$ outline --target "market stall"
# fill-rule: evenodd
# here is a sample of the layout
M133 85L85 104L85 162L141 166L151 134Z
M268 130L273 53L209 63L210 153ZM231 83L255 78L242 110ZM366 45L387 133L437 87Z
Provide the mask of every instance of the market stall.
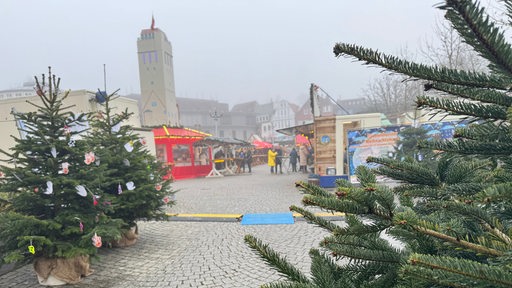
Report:
M197 148L207 149L211 151L209 161L214 164L206 176L207 177L222 177L226 175L235 175L239 169L241 160L237 158L237 151L242 147L250 147L251 144L242 140L231 138L222 138L210 136L194 143L194 147Z
M165 126L153 130L155 140L156 156L158 160L171 166L171 171L173 179L181 179L203 177L207 175L211 169L212 165L211 158L211 149L200 147L194 147L194 143L210 136L210 134L187 128L169 128Z

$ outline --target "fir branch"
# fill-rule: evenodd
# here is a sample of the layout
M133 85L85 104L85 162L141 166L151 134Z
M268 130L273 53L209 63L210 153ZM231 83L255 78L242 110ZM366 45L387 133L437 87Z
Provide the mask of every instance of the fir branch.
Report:
M376 176L368 167L361 165L356 168L356 175L359 182L362 187L366 189L374 189L377 181L376 180Z
M454 135L454 137L459 138L471 139L472 140L491 141L512 142L512 136L508 132L508 125L499 125L492 121L487 121L487 122L469 126L456 128Z
M458 97L472 100L477 101L484 103L490 103L502 106L508 107L512 106L512 98L502 91L494 90L490 89L474 88L464 87L437 82L433 82L425 85L425 90L429 90L432 89L450 94Z
M419 287L427 286L425 287L432 287L428 284L435 284L439 286L443 286L457 288L468 288L468 285L459 283L459 278L455 281L451 279L446 279L446 275L442 275L441 277L431 269L428 269L424 267L420 267L416 265L404 265L400 270L400 271L404 278L405 282L409 282L414 283L405 287L414 287L412 285L416 285Z
M481 104L473 102L463 101L426 96L418 96L416 102L418 108L428 107L430 109L439 109L454 115L466 115L482 119L501 120L506 120L507 118L506 108L505 107L493 104Z
M350 235L361 236L367 234L380 233L393 226L391 221L377 221L371 222L366 224L355 216L353 215L347 215L346 218L347 226L333 231L333 236L343 236Z
M309 253L311 260L311 273L316 287L342 287L353 286L350 280L351 278L349 274L338 266L333 260L333 259L324 254L320 253L318 249L311 249Z
M509 271L498 266L492 266L474 261L464 259L442 256L436 256L420 254L412 254L409 259L409 263L414 266L416 265L426 267L435 271L443 271L463 276L464 282L475 284L474 282L469 282L467 278L473 279L474 280L481 285L492 285L492 287L512 287L512 275ZM436 274L435 272L431 274Z
M453 139L455 140L447 140L419 141L418 146L423 149L430 149L456 153L466 155L479 155L483 157L486 156L508 156L512 154L512 143L492 142L485 142L481 141L469 140Z
M376 65L388 70L407 75L416 78L432 81L449 83L455 85L461 85L471 87L491 88L505 90L509 88L510 84L508 80L497 76L473 72L459 71L442 67L435 67L414 63L391 56L386 55L373 50L351 44L337 43L334 47L333 51L336 57L343 55L349 55L363 62L367 65Z
M291 211L294 211L304 216L304 218L308 220L329 231L333 232L341 229L341 227L337 225L330 221L324 219L324 218L316 216L312 213L302 208L292 205L290 208Z
M277 254L275 251L270 248L267 244L263 244L260 240L255 237L251 235L245 235L244 240L249 246L249 247L258 252L261 257L270 265L275 268L278 272L293 281L305 284L311 284L311 282L303 273Z
M482 203L489 205L490 204L495 204L505 202L511 203L512 199L512 195L510 192L512 189L512 185L511 181L506 183L496 184L485 189L480 193L476 195L476 199Z
M448 19L463 38L465 42L478 52L483 57L489 61L489 68L497 74L506 74L509 78L512 74L512 48L509 43L505 40L505 36L495 24L491 22L488 16L484 13L484 9L479 7L478 2L463 0L447 0L445 5L438 6L439 8L446 11L445 18Z
M299 181L295 183L296 187L303 192L307 194L313 195L330 198L334 198L336 196L335 195L322 188L317 185L308 183L303 181Z
M334 237L335 236L327 237L321 242L321 246L326 248L332 252L332 256L337 257L343 256L348 257L353 261L357 260L360 263L368 261L395 264L397 265L401 263L405 254L398 249L394 248L384 239L380 238L379 233L371 233L363 235L346 235Z
M309 206L317 206L328 210L356 214L368 214L370 211L369 207L366 207L360 204L353 201L347 200L341 200L329 198L319 197L318 196L306 195L302 200L302 204Z
M387 158L381 157L368 157L366 161L369 163L374 163L384 165L375 169L374 171L381 175L384 175L393 179L398 180L404 181L408 183L425 185L432 186L437 186L441 184L437 176L428 168L424 167L418 163L405 162Z
M410 227L419 232L433 237L468 249L478 253L496 257L503 256L504 252L500 251L480 245L473 243L454 237L438 232L434 230L423 227L416 225L411 225Z

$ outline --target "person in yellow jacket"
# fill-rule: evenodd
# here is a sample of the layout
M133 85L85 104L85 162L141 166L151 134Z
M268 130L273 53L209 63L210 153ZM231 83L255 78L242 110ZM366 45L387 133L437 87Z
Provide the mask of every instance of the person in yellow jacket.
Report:
M270 166L270 170L271 174L273 174L275 169L275 172L276 173L277 173L276 165L276 158L277 152L276 152L274 147L272 147L272 148L268 150L268 166Z

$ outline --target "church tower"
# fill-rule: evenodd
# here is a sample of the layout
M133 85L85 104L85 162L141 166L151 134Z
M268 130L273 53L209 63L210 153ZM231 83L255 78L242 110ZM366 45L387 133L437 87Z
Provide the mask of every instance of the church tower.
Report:
M141 117L143 126L154 126L167 125L172 127L179 126L179 117L176 99L173 64L172 47L164 32L155 27L155 22L153 17L150 29L143 29L140 34L137 43L141 97Z

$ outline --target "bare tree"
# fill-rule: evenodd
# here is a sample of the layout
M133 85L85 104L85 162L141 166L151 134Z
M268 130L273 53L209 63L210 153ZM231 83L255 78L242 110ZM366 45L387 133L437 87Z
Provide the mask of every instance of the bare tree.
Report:
M368 112L378 112L386 114L391 119L397 118L402 113L413 110L415 105L414 102L417 96L421 95L422 91L422 86L420 82L416 81L412 81L400 75L391 75L387 74L369 83L367 87L362 90L367 100L367 106Z
M487 67L487 63L468 45L462 41L456 30L444 21L437 20L434 28L435 38L425 42L421 45L418 53L426 62L451 69L458 69L470 71L486 71ZM386 114L388 118L393 119L406 112L414 110L416 97L423 93L423 82L419 81L411 81L411 79L401 75L393 75L387 74L370 82L367 87L362 90L367 100L367 112L380 112ZM400 58L411 60L415 57L405 49L400 50Z
M486 71L487 63L474 51L472 47L466 44L452 26L446 21L441 21L438 19L434 27L435 39L427 40L420 46L420 53L429 63L452 69L456 69L470 71L477 71L481 72Z

